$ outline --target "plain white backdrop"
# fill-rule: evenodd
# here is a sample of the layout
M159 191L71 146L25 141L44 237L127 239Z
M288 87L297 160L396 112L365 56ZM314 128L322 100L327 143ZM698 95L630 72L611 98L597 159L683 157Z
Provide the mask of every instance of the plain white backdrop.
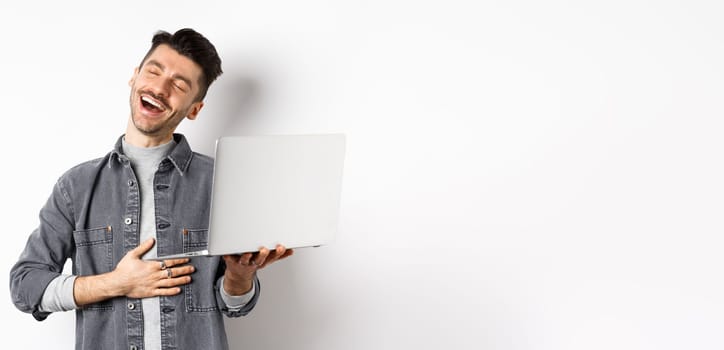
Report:
M346 132L348 139L340 229L336 243L319 249L299 250L293 258L261 272L263 296L251 316L226 322L232 349L498 349L503 350L724 349L723 255L724 169L724 103L724 6L718 1L565 1L404 1L270 1L263 2L181 1L66 2L46 1L11 2L0 5L2 126L0 130L3 240L1 263L5 276L18 256L57 177L74 164L106 154L125 127L128 115L128 81L157 29L195 28L212 40L222 56L225 74L212 86L198 121L185 121L180 128L195 149L208 154L219 135L266 133ZM4 347L72 349L75 314L59 312L41 323L13 308L6 288L0 291Z

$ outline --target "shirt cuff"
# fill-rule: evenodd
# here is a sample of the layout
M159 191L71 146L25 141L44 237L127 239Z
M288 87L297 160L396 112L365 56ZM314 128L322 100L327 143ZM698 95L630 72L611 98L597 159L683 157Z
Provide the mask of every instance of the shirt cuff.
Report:
M220 290L221 297L230 311L237 311L244 307L253 297L255 293L255 283L252 283L252 287L250 291L242 295L238 296L231 295L226 292L224 288L224 280L225 276L222 276L220 282L221 287Z
M46 288L43 295L39 309L44 312L56 312L73 310L77 308L74 297L74 283L77 276L71 275L60 275L51 281Z

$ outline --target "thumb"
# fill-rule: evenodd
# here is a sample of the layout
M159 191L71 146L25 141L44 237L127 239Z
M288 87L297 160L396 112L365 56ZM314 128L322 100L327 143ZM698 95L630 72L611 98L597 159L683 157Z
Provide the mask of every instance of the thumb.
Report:
M155 243L155 239L154 238L150 238L145 241L144 241L137 247L130 251L129 250L129 255L139 258L151 249Z

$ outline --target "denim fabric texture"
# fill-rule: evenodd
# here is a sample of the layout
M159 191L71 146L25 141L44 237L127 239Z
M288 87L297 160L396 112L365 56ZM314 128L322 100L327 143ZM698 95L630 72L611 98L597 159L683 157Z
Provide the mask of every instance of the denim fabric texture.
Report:
M41 298L49 282L59 276L67 259L72 259L72 273L79 276L100 274L112 271L126 253L139 245L140 192L135 175L128 159L121 150L122 135L112 151L105 156L73 167L59 178L49 199L40 212L40 224L32 233L18 261L10 271L10 289L13 303L22 311L30 313L38 320L44 320L50 314L39 311ZM157 236L156 246L159 255L206 249L213 166L213 158L193 152L182 134L173 134L177 145L160 164L154 178L155 223ZM193 257L190 262L195 268L191 283L182 287L182 293L169 297L160 297L162 349L229 349L222 316L239 317L251 311L258 300L260 288L258 279L254 281L256 292L252 300L239 311L230 311L221 298L219 281L224 272L224 263L220 257ZM120 297L76 309L76 349L144 349L142 304L139 299Z

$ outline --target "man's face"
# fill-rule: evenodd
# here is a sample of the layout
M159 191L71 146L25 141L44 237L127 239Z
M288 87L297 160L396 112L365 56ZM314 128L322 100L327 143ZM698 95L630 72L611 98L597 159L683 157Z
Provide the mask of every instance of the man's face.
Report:
M165 139L170 137L180 122L185 118L194 119L203 105L201 101L193 102L200 89L199 83L202 72L201 67L190 59L180 54L170 47L163 44L157 47L147 58L141 67L137 68L129 83L131 87L130 99L131 117L135 130L148 137Z

